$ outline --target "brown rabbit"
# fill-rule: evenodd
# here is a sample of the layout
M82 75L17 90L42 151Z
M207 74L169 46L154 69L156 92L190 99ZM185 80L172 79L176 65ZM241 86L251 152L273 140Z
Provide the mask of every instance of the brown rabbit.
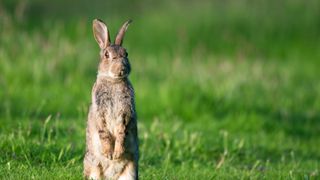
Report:
M139 153L138 147L137 122L134 98L134 90L128 78L130 71L130 65L128 59L126 49L121 46L124 35L131 20L128 21L122 26L117 35L114 44L110 44L110 36L106 25L101 20L95 19L93 22L93 30L94 36L100 47L100 61L97 78L92 90L92 102L88 116L86 134L86 152L84 160L84 176L88 179L124 179L129 180L134 179L138 179L138 159Z

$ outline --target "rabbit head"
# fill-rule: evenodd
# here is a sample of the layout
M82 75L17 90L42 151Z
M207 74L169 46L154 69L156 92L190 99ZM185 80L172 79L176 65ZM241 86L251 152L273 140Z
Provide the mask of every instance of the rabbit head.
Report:
M93 30L94 36L100 48L100 62L98 70L98 76L105 77L111 79L123 79L129 75L131 69L130 64L128 58L128 54L125 48L122 47L122 41L128 26L131 22L131 20L127 21L123 25L120 29L116 37L114 44L110 44L110 36L107 27L103 21L96 19L93 22Z

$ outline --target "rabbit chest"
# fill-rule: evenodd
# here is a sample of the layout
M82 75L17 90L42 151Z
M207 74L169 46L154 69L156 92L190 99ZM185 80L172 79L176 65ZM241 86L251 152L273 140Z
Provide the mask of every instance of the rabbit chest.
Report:
M110 84L106 82L105 83L97 84L93 95L95 105L98 112L99 119L103 121L106 125L108 130L112 132L118 124L122 123L127 124L132 118L134 113L133 90L131 86L126 84Z

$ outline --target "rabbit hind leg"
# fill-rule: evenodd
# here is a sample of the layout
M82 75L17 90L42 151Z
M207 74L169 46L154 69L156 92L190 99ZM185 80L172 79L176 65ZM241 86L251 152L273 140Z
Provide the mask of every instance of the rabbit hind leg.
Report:
M94 163L93 159L88 157L87 155L84 160L84 173L85 179L96 180L101 179L102 173L102 168L100 164L98 163Z
M137 167L133 161L130 161L126 166L123 171L120 175L118 179L119 180L137 180L138 178L138 174Z

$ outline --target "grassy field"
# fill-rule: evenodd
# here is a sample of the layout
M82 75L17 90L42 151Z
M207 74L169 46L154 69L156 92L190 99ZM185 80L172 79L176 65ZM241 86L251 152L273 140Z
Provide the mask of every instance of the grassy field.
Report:
M59 1L44 3L40 1L3 1L0 9L0 179L82 179L82 163L85 145L85 126L92 86L95 80L98 61L98 46L93 39L91 24L93 18L98 17L106 21L113 36L121 24L130 17L134 20L127 33L124 44L128 51L132 66L131 79L136 91L136 104L138 113L140 148L140 179L320 179L320 80L319 76L320 58L320 1L246 1L186 1L165 1L154 4L147 1L133 1L125 5L113 0L108 4L95 0L93 6L84 3L74 7L72 1L66 1L64 5Z

